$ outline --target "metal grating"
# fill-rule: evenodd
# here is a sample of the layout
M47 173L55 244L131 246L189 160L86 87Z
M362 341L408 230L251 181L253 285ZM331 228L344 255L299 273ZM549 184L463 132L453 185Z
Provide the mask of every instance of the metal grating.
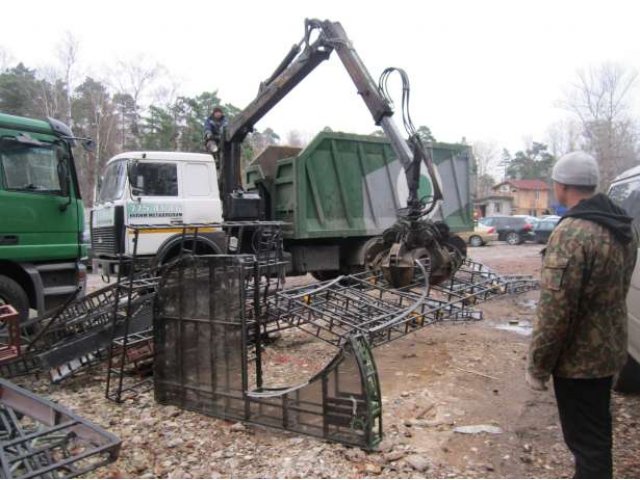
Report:
M121 443L117 437L63 408L5 380L0 378L0 478L70 478L78 476L117 460Z
M352 337L325 368L305 384L276 390L263 387L259 335L255 339L255 355L250 359L248 340L251 332L259 328L260 318L255 312L256 304L246 295L248 283L259 284L258 264L252 256L235 256L214 255L184 258L164 275L160 283L154 326L154 341L156 352L154 367L155 398L160 403L170 404L220 418L245 421L298 432L371 449L380 441L382 429L380 392L375 364L366 340L360 337ZM252 310L254 315L250 320L246 312ZM255 362L255 368L249 369L249 362Z
M429 286L427 272L428 266L420 265L420 271L409 286L398 289L390 288L381 272L365 272L361 274L341 277L332 281L278 292L269 302L268 315L273 322L288 323L338 347L344 344L351 335L363 335L373 347L387 343L433 323L448 320L482 320L482 313L471 308L475 304L500 294L520 292L537 287L537 283L530 277L518 276L502 277L480 264L467 260L452 279L436 286Z

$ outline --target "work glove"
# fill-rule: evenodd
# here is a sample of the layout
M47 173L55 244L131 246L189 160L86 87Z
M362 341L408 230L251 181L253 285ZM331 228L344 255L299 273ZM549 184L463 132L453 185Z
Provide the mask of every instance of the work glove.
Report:
M209 140L206 144L207 149L209 152L214 154L218 152L218 147L215 141Z
M544 377L536 377L532 376L528 370L525 373L525 380L527 384L532 390L539 391L545 391L548 389L546 383L549 377L548 376Z

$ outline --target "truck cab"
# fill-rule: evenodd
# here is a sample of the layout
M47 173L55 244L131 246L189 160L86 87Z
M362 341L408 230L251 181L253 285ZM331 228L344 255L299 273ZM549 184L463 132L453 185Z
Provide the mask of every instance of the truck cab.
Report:
M11 304L19 311L21 320L28 319L30 309L41 314L83 291L86 281L86 268L81 261L86 255L86 247L83 243L84 209L77 180L72 148L76 144L72 132L66 125L52 118L45 121L4 114L0 114L0 210L2 217L0 224L0 304Z
M177 255L183 232L182 225L198 223L220 223L222 219L222 207L218 189L217 174L212 156L207 154L176 152L126 152L109 159L100 182L91 216L91 242L94 268L105 274L114 271L120 255L132 255L134 251L134 231L126 226L140 227L136 255L162 264ZM197 248L198 253L220 253L225 249L224 234L211 226L198 231ZM168 224L176 228L166 228Z

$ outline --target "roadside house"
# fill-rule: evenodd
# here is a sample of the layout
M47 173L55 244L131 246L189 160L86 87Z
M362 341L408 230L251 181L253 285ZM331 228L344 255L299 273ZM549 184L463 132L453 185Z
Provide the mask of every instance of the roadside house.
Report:
M510 199L511 203L511 212L499 212L503 214L542 216L549 211L549 201L550 187L545 181L538 179L525 179L523 180L507 180L492 187L494 194L490 198L497 198ZM494 204L497 201L493 200Z

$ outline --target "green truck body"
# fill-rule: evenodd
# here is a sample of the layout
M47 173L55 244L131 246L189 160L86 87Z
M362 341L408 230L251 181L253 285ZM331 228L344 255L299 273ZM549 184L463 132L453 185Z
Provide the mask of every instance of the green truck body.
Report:
M37 310L39 314L63 302L86 282L85 268L80 261L86 254L86 246L82 242L81 236L84 229L84 209L78 185L71 147L71 131L63 124L54 120L44 121L0 114L0 303L13 303L25 318L29 308Z
M323 131L303 150L286 147L270 147L258 157L246 171L246 183L248 189L261 188L267 193L268 212L266 217L290 223L285 232L285 244L293 255L294 270L301 271L334 270L349 271L349 266L361 267L366 240L379 235L397 221L397 211L405 205L408 192L405 174L386 137L368 136ZM444 219L454 232L473 229L472 204L470 197L470 172L471 150L467 145L437 143L429 147L441 178L445 195L443 209ZM425 167L420 179L420 195L426 198L431 194L432 187ZM335 258L327 265L326 258Z

